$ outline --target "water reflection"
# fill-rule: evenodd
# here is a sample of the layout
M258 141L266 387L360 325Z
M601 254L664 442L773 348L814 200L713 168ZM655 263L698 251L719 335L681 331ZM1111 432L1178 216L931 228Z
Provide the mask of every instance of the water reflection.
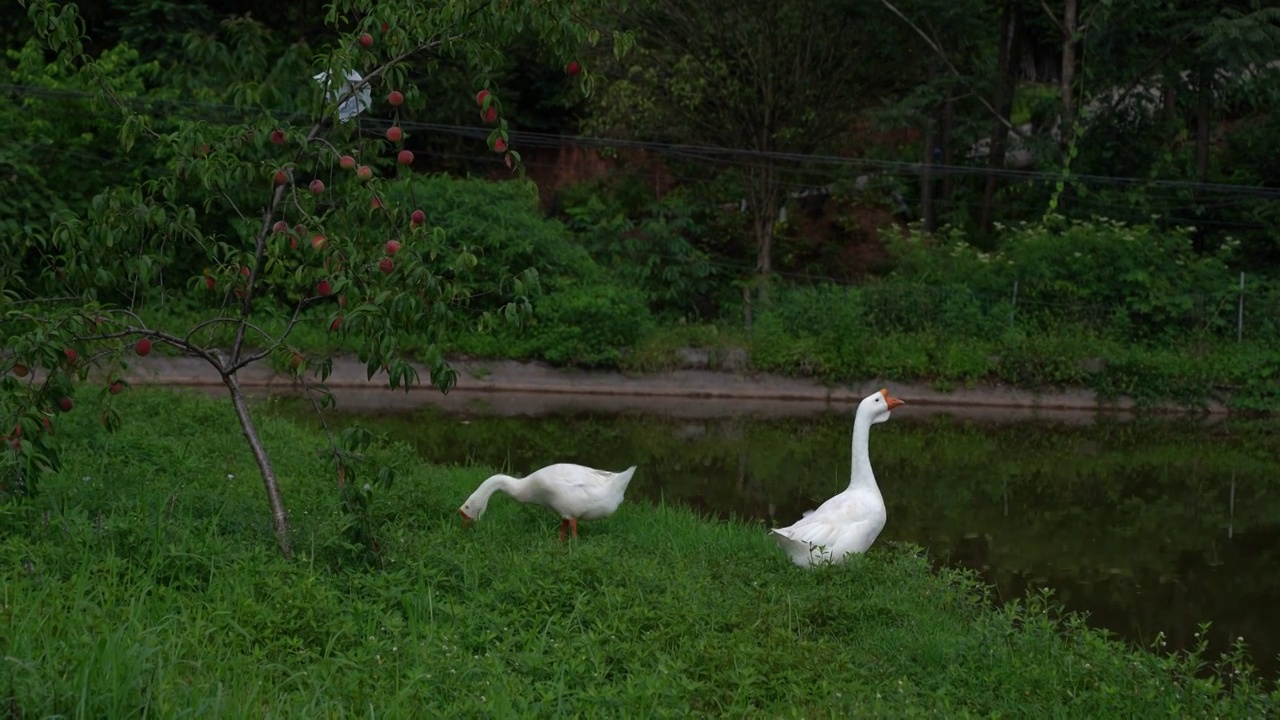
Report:
M1245 637L1257 666L1274 677L1280 648L1280 574L1273 572L1280 544L1280 466L1271 449L1266 423L1177 419L1100 419L1082 416L1000 418L994 413L957 418L943 411L906 408L871 433L871 455L890 515L879 542L909 541L926 548L935 561L973 567L994 587L997 600L1023 596L1029 589L1049 587L1066 608L1090 612L1093 622L1146 647L1163 630L1170 650L1194 647L1199 622L1212 621L1210 648L1213 658L1237 636ZM415 445L425 458L438 462L481 463L522 473L559 460L613 469L639 464L628 498L682 502L712 516L754 519L769 527L791 522L848 484L852 408L800 408L802 416L788 415L779 407L710 401L654 402L622 412L591 399L590 407L559 411L544 406L524 415L507 401L499 413L454 395L451 408L417 406L389 413L384 402L340 401L343 408L369 411L348 416Z

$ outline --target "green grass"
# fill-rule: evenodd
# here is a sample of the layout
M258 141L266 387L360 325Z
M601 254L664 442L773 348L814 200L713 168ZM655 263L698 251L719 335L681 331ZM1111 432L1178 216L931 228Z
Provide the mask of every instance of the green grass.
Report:
M324 439L283 419L265 419L261 428L282 480L294 523L298 558L285 562L275 552L259 481L226 402L141 389L124 396L125 426L108 436L86 406L62 418L65 468L32 504L5 507L0 542L3 558L3 692L26 717L364 717L521 716L657 717L694 715L784 717L916 717L936 712L948 717L1257 717L1276 711L1280 696L1266 693L1236 656L1222 674L1197 672L1199 660L1131 650L1034 599L993 611L970 574L933 571L917 549L884 545L844 566L808 572L790 566L758 525L707 522L686 509L627 503L610 519L583 524L580 541L558 543L557 518L500 496L477 527L463 530L453 510L490 469L426 465L403 445L380 445L366 460L396 466L399 479L372 504L380 529L383 569L373 569L341 541L333 475L318 454Z

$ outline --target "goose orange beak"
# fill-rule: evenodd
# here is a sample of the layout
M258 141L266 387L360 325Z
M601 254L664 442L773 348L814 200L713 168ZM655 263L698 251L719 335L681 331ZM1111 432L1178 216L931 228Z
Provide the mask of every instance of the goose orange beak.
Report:
M892 410L897 407L905 404L905 402L889 395L887 389L881 389L880 392L885 399L887 408L888 410Z
M474 522L474 518L467 515L460 507L457 512L461 516L462 520L462 525L464 528L469 526Z

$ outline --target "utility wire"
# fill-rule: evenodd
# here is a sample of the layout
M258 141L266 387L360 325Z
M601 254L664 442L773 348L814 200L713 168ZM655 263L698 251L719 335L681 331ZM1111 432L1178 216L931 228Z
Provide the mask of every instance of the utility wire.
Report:
M643 150L696 162L728 164L748 169L768 167L777 170L777 163L880 172L901 176L917 176L925 169L924 163L757 150L746 148L620 139L515 130L508 132L513 143L526 147L554 148L568 146L589 149L620 149ZM1280 199L1280 189L1263 186L1092 174L1072 174L1072 182L1097 185L1134 186L1247 196L1273 200ZM121 101L132 106L147 106L152 109L183 108L199 111L199 119L210 120L210 113L217 111L226 119L250 120L252 116L231 105L201 101L141 96L125 97ZM931 164L927 167L933 176L995 176L1016 180L1058 181L1062 176L1056 172L1009 169L992 169L984 165ZM388 118L360 117L361 127L385 128L395 124L408 131L423 131L452 136L485 139L491 130L485 127L409 121L394 122ZM0 83L0 93L14 94L24 98L94 99L99 95L86 91ZM310 114L304 111L273 110L264 108L259 112L283 119L310 119ZM164 117L168 115L152 112L152 117Z

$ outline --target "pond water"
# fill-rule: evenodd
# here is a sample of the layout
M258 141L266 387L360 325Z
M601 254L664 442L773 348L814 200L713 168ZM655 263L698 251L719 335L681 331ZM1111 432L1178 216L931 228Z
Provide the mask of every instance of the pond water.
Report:
M871 431L871 459L888 508L888 523L876 544L905 540L925 548L934 561L973 568L994 587L997 601L1023 597L1029 589L1048 588L1066 609L1089 612L1091 622L1147 648L1162 630L1169 650L1195 647L1200 622L1209 621L1209 658L1243 636L1256 666L1272 678L1280 667L1280 463L1273 449L1274 423L1186 418L1033 414L1004 411L967 412L907 405ZM353 420L414 445L427 460L446 463L480 463L523 474L553 462L568 461L617 471L638 464L627 499L683 503L711 516L755 519L770 527L789 524L848 484L852 406L653 398L566 397L417 392L340 395L338 425ZM282 411L314 423L300 403L284 402Z

